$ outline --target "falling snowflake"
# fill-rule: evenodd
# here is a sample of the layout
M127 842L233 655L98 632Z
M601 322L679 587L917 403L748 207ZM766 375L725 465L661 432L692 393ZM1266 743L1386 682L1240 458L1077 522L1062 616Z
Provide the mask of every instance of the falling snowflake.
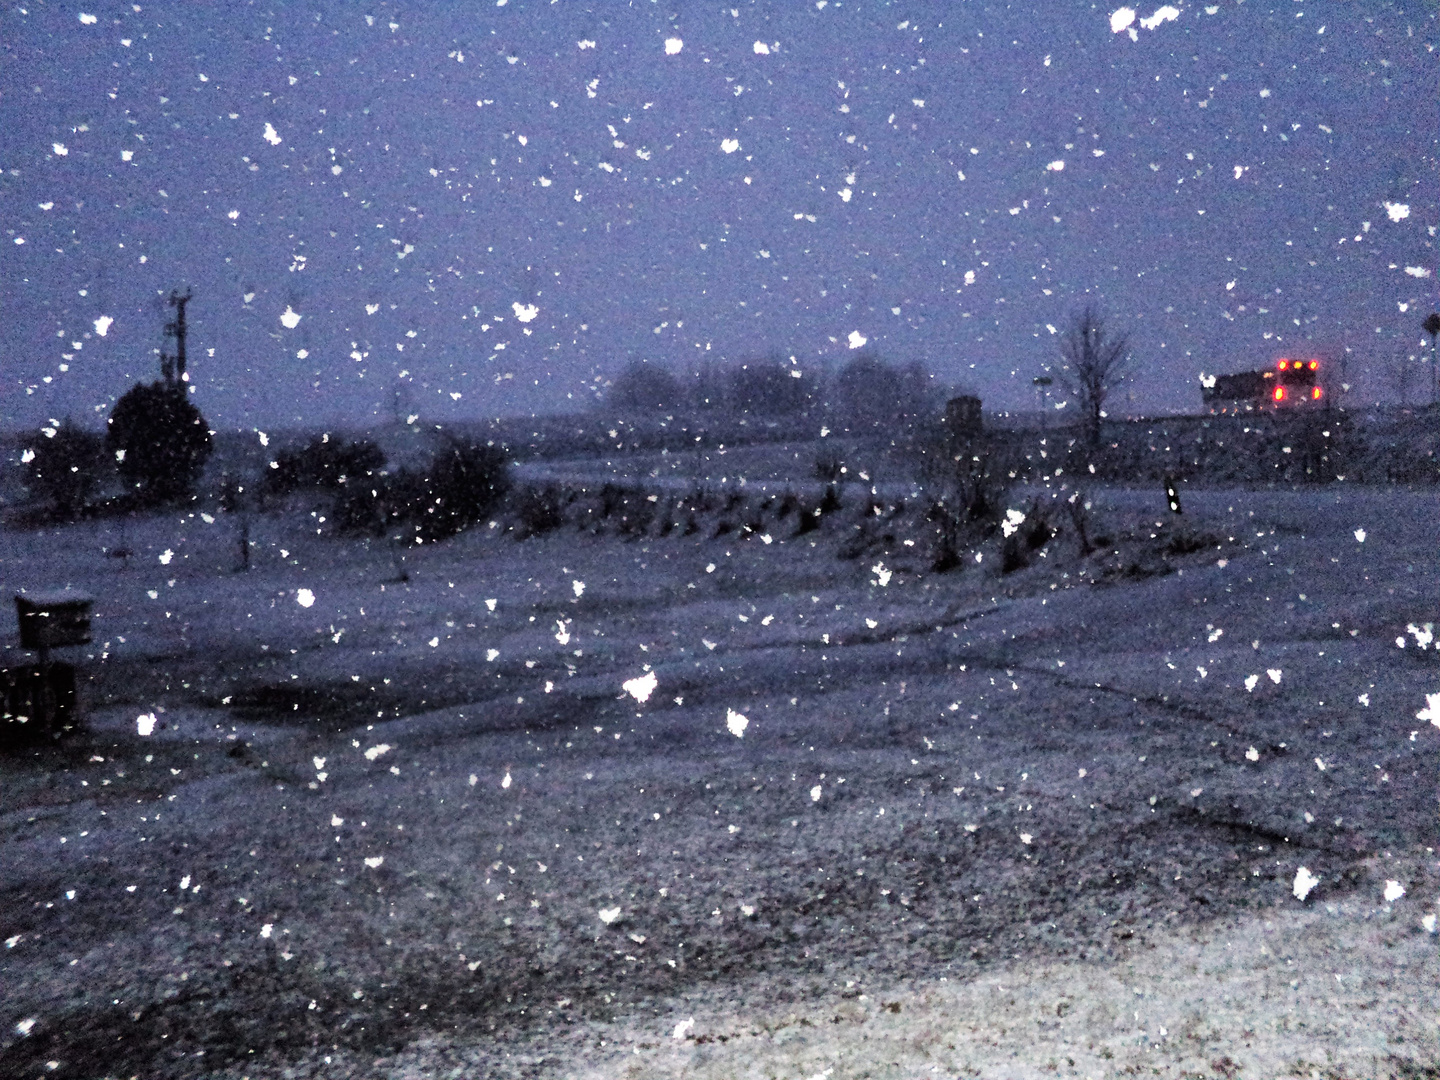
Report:
M1293 885L1293 893L1298 900L1304 901L1308 895L1319 882L1321 877L1311 874L1307 867L1301 866L1296 873Z
M651 671L643 675L629 680L622 684L624 690L642 704L646 702L656 688L658 681L656 674Z
M1440 728L1440 693L1433 694L1426 694L1426 707L1416 713L1416 718L1428 721Z
M748 718L732 709L727 709L726 723L730 732L737 737L743 737L745 731L749 723Z

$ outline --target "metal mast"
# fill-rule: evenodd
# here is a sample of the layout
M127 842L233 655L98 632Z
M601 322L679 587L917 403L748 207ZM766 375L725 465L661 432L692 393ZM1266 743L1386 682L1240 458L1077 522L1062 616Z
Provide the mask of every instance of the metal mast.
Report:
M179 381L184 382L186 378L186 339L187 333L185 311L185 306L191 298L191 293L188 288L182 296L177 290L173 290L168 299L168 304L176 309L176 317L165 324L164 333L168 345L162 349L161 360L162 376L167 384ZM174 351L170 353L168 342L174 338Z

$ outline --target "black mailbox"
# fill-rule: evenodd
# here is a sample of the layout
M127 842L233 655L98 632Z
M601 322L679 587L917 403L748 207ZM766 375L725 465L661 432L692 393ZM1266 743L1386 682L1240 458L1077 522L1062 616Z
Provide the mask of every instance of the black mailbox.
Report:
M15 596L22 648L33 650L48 650L53 648L91 643L90 623L92 599L82 594L65 591L53 593L34 593Z

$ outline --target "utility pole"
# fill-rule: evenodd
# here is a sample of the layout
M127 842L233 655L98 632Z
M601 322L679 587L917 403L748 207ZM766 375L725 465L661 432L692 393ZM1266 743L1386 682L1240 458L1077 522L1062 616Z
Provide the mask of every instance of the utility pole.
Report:
M1032 383L1035 388L1037 406L1041 415L1041 429L1047 428L1047 419L1046 400L1049 393L1048 389L1053 383L1053 377L1047 375L1033 378Z
M1437 383L1437 362L1436 347L1437 335L1440 335L1440 312L1433 312L1422 322L1422 329L1432 338L1432 405L1437 401L1437 390L1440 390L1440 383Z
M167 384L174 384L177 380L182 383L187 381L186 370L186 338L187 334L185 306L191 299L191 293L188 288L182 296L177 290L172 290L167 303L176 309L176 317L165 324L164 335L167 340L174 339L175 344L173 353L167 349L162 350L161 360L162 376Z

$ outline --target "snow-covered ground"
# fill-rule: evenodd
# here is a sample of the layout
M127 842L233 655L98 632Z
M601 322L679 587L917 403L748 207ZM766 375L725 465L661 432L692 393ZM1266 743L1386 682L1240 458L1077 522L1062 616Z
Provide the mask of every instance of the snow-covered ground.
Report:
M329 535L321 509L255 519L253 569L234 574L234 523L213 512L0 533L0 575L14 591L71 586L96 596L96 639L79 660L91 707L89 731L57 747L0 758L0 1067L4 1075L287 1076L1334 1076L1425 1075L1440 1062L1435 791L1440 675L1434 640L1436 493L1335 485L1299 491L1186 491L1184 526L1204 542L1180 546L1159 490L1095 489L1096 532L1112 541L1085 558L1065 531L1028 568L1001 577L995 543L950 574L930 573L923 543L844 559L853 507L806 535L773 514L754 534L617 537L567 528L518 543L499 526L405 552Z

